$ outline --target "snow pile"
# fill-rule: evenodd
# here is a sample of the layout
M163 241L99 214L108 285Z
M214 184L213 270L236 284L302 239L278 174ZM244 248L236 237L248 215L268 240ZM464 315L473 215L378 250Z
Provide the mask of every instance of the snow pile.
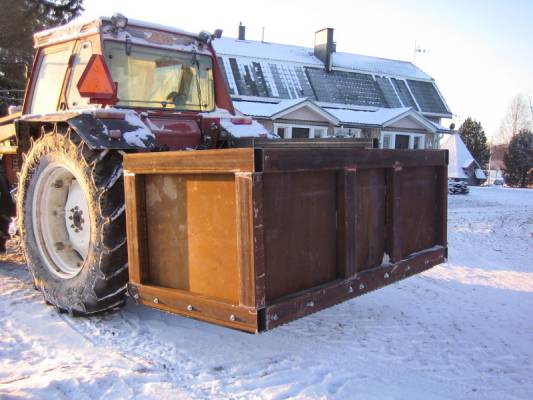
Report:
M530 399L533 392L533 263L533 191L495 188L472 188L471 195L450 197L449 220L450 261L414 277L296 321L264 334L255 336L129 304L119 312L88 318L73 318L44 305L40 294L34 290L24 266L11 257L0 265L0 398L74 399L222 399L421 399Z

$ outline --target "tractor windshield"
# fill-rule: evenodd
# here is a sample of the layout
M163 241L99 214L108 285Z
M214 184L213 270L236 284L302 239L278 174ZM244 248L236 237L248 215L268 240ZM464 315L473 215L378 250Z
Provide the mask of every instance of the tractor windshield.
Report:
M212 62L209 56L174 51L135 45L128 43L108 41L104 46L104 53L113 79L118 85L118 105L129 107L164 108L198 111L210 111L214 109L214 95Z

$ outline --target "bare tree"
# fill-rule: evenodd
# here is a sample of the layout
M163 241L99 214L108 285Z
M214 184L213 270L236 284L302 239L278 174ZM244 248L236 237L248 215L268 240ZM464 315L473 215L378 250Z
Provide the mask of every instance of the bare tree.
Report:
M531 98L527 99L522 95L516 95L509 105L506 114L503 119L499 131L499 137L502 142L509 143L511 139L521 131L521 130L529 128L531 126L533 111L533 106Z

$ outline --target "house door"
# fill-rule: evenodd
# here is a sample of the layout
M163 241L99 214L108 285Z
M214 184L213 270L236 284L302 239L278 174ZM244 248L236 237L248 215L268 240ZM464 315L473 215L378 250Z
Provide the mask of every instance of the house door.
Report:
M396 134L395 139L395 148L398 149L408 149L409 147L409 139L410 139L409 135L406 135Z
M309 128L301 128L293 127L292 130L292 138L299 138L297 139L305 138L309 138Z

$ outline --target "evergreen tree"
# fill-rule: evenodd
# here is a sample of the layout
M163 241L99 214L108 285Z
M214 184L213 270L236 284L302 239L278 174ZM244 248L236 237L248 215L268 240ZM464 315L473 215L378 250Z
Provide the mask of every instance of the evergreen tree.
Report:
M0 116L5 113L5 107L10 104L20 104L25 87L27 71L31 69L33 58L33 33L37 31L66 23L81 13L83 0L0 0Z
M459 131L461 138L472 155L481 167L482 169L486 169L490 156L490 151L485 133L480 122L476 121L469 117L464 122L459 129Z
M504 156L504 177L508 185L513 186L525 187L529 185L533 184L533 133L528 130L523 130L512 138L507 151Z

